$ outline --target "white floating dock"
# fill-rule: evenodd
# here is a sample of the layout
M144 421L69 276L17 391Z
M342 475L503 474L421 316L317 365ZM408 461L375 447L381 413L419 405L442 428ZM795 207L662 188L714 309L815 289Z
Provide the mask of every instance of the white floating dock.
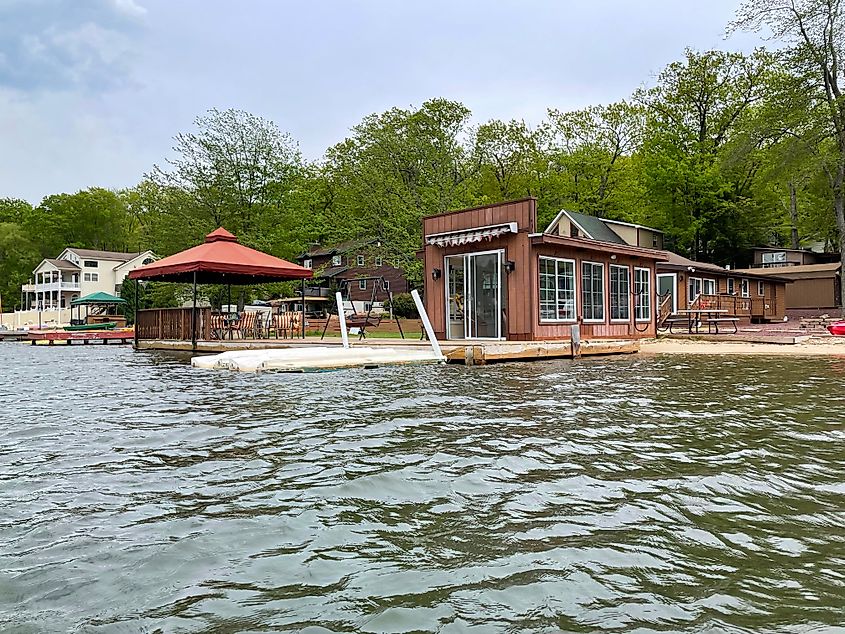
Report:
M191 363L194 368L215 369L224 369L245 372L259 372L271 370L284 371L315 371L333 369L363 367L374 367L388 365L445 363L445 357L429 348L391 348L387 346L339 348L334 346L280 349L229 351L214 355L193 357Z

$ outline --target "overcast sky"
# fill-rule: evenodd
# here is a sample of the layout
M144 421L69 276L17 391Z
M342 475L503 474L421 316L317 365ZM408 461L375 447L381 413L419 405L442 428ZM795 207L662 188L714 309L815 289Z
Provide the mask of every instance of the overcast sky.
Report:
M191 129L193 118L211 108L240 108L272 120L297 139L306 158L317 159L365 115L395 106L407 107L436 96L462 101L472 110L475 121L518 118L533 124L541 120L547 108L570 109L626 98L637 86L650 84L663 66L682 57L684 47L750 50L757 42L749 35L723 40L724 28L740 0L320 0L0 0L0 197L20 197L36 203L45 195L97 186L116 188L135 185L152 166L170 155L173 135Z

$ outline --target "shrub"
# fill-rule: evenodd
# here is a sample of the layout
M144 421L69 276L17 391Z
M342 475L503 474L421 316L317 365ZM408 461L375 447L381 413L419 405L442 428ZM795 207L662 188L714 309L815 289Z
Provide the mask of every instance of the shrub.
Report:
M410 294L406 293L402 293L393 296L392 301L388 301L384 303L385 310L389 310L392 304L393 315L402 318L415 319L419 317L414 301Z

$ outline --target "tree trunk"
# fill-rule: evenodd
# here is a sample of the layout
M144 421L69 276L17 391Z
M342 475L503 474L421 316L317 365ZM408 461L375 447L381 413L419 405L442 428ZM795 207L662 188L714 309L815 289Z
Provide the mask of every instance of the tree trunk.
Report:
M795 250L799 249L798 215L797 196L796 188L794 182L789 181L790 199L790 205L789 209L791 224L791 248Z
M840 270L840 307L843 312L843 316L845 316L845 273L845 243L845 188L841 183L834 191L834 208L839 236L839 246L841 267Z

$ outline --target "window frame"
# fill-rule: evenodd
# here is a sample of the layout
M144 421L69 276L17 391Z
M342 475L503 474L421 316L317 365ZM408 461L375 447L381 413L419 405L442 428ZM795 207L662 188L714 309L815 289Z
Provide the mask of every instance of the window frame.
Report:
M99 276L97 272L84 272L83 279L83 281L90 282L99 282ZM86 278L87 275L87 280Z
M381 256L375 256L374 259L374 266L382 266L383 264L383 260Z
M83 263L83 268L99 268L99 262L95 260L84 260Z
M760 297L764 297L765 295L765 282L762 280L758 280L757 284L758 288L757 289L759 298Z
M342 264L342 256L340 255L333 255L331 260L332 266L341 266Z
M367 290L367 280L365 279L362 279L358 280L358 290Z
M383 279L382 284L384 290L389 292L390 290L390 281L388 280L384 280Z
M356 266L361 267L365 266L365 257L362 255L357 255L356 258Z
M742 278L740 285L741 293L741 297L746 298L750 298L750 284L748 278Z
M629 323L631 319L631 275L630 266L617 264L609 264L609 277L608 281L609 317L611 323ZM626 271L626 283L627 287L625 295L627 300L625 305L627 317L623 318L619 317L615 318L613 316L614 301L613 282L613 269L621 269Z
M638 317L638 309L641 308L642 304L638 306L635 302L634 309L634 318L637 323L650 323L652 320L652 280L651 269L646 267L638 267L634 266L634 297L637 298L644 294L637 291L638 278L638 273L645 273L645 290L644 295L647 299L647 317Z
M598 262L583 260L581 262L581 305L582 319L584 323L591 323L595 324L606 323L607 310L606 309L606 300L605 265L603 262ZM600 279L601 281L601 304L602 314L601 318L592 317L588 319L585 315L585 311L587 304L584 297L585 290L584 281L584 274L585 266L599 267L601 271ZM591 308L595 307L591 303Z
M313 265L313 261L311 258L307 258L303 260L303 265L302 263L303 268L310 269L308 270L312 269Z
M551 256L546 256L540 255L538 259L538 311L540 323L577 323L578 319L578 292L579 288L577 270L577 260L570 258L562 258ZM560 299L559 295L561 290L558 285L559 267L560 262L571 264L572 268L572 318L562 318L558 317L550 318L542 316L540 289L541 287L540 277L542 273L540 266L540 260L547 260L555 263L555 267L554 278L555 282L554 289L554 295L555 315L560 315Z
M717 281L713 278L702 278L701 295L717 295L718 286ZM711 284L712 292L706 292L705 287Z
M735 278L727 278L726 283L726 293L731 296L735 295Z

